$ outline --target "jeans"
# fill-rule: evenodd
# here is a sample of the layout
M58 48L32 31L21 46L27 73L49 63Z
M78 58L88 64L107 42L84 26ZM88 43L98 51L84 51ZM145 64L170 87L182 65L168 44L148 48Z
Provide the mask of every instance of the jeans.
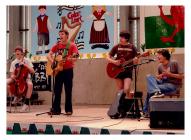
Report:
M164 83L163 80L159 80L157 79L152 75L147 75L147 97L146 97L144 105L143 110L144 113L148 113L149 103L150 96L151 98L155 93L156 92L161 92L163 94L167 95L171 94L177 90L177 86L171 83Z

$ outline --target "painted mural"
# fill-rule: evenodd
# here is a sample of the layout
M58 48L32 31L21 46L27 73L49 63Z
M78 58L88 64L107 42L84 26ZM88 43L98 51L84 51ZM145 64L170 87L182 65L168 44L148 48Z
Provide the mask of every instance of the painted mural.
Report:
M158 6L158 7L160 11L159 16L145 17L145 35L146 47L147 49L158 48L183 48L184 46L184 7L182 6L171 6L170 9L170 15L165 15L163 11L163 7L162 6Z
M58 31L62 29L67 29L69 32L69 39L74 42L75 42L77 46L80 53L80 59L93 58L103 58L110 51L114 44L114 7L112 6L69 6L62 5L64 6L48 6L42 7L36 6L32 6L31 11L32 16L31 23L33 30L31 37L31 50L32 60L37 61L42 61L46 59L45 57L50 49L59 39L58 35Z

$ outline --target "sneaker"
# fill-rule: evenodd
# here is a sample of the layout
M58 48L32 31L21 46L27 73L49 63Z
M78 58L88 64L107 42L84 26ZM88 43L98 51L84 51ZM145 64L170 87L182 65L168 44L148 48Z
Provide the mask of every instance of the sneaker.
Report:
M161 98L165 96L165 95L160 92L156 92L151 98Z
M150 118L149 113L143 113L140 118L141 119L146 119Z
M23 113L29 112L29 105L24 104L21 109L20 112Z

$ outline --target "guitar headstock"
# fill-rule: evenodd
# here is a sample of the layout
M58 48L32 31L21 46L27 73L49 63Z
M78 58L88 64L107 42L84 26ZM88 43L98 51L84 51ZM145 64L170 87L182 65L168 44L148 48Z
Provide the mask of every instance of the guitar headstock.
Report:
M150 56L151 52L152 51L147 51L145 52L140 55L141 57L145 57Z
M77 53L73 53L72 58L79 58L79 54Z
M27 49L25 48L23 48L23 55L24 57L29 53Z

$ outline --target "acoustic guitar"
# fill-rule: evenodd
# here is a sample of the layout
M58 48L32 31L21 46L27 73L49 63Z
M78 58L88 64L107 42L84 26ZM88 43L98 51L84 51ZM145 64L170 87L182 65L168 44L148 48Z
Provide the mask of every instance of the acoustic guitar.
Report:
M114 78L118 76L121 72L124 72L126 67L127 67L127 65L133 62L133 59L131 59L127 61L121 60L121 65L118 66L112 63L108 63L106 69L107 74L110 78ZM148 52L144 52L143 54L140 54L136 57L145 57L150 55L150 51L146 51Z
M52 63L49 59L47 62L46 69L46 75L53 75L53 73L55 77L58 73L59 72L63 70L63 66L65 63L67 59L68 58L63 58L62 55L57 55L54 60L54 61L53 65ZM72 55L71 58L78 58L79 56L79 54L76 54L76 53Z

